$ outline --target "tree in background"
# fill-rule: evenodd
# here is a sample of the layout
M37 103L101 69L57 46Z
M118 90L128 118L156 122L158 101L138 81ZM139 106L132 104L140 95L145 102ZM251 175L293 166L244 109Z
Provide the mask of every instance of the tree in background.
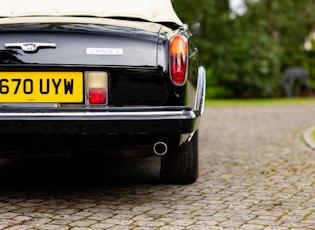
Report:
M311 74L311 81L315 82L314 67L315 69L313 50L306 50L304 46L307 38L314 29L315 21L315 2L312 0L288 0L284 1L278 0L260 0L254 3L250 0L247 0L248 10L247 14L248 22L261 28L267 35L271 37L276 45L279 52L279 58L282 72L286 68L292 66L302 66L308 70ZM262 12L266 12L266 16L262 15Z
M218 97L273 97L282 95L281 77L283 68L294 65L303 65L309 69L312 53L306 52L303 46L307 36L312 30L315 19L315 2L311 0L261 0L257 1L246 0L247 10L244 15L231 17L228 0L172 0L175 9L181 19L185 22L200 22L201 26L197 41L200 52L200 62L207 68L207 96L211 98Z
M259 27L276 41L282 52L282 59L283 67L301 64L306 59L304 45L307 36L313 31L315 16L314 12L315 8L315 2L312 0L288 0L284 1L278 0L261 0L255 3L251 0L247 0L248 10L247 14L249 23Z

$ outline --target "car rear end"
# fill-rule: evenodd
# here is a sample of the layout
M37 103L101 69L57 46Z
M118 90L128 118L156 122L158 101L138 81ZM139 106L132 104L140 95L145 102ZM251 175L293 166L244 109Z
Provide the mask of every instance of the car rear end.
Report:
M97 24L73 22L52 22L43 20L42 22L32 23L4 24L0 32L0 133L11 151L16 138L21 138L27 144L15 147L33 149L36 145L41 151L44 145L60 146L61 149L88 148L118 146L125 149L144 146L152 146L159 141L170 146L177 146L186 141L188 137L198 126L198 115L192 108L196 107L195 89L197 81L196 73L192 68L189 79L187 75L188 63L187 50L177 56L176 46L186 46L188 37L180 34L180 30L173 30L160 24L144 22L133 22L126 26L124 21L110 20ZM171 50L171 40L173 36L178 40ZM155 151L149 151L145 155L151 155ZM192 59L190 65L196 65Z

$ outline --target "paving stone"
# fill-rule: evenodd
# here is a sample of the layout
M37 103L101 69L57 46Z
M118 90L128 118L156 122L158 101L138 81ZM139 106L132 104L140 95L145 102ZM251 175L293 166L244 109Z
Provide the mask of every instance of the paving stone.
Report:
M145 230L149 229L164 230L232 230L236 229L289 230L314 230L315 222L315 151L308 147L301 138L304 131L315 124L315 104L307 105L256 106L215 107L206 107L200 130L199 166L200 170L198 182L190 185L164 185L158 183L160 158L156 157L134 160L111 157L104 157L93 159L87 157L82 161L72 161L71 159L7 160L0 161L1 188L0 193L0 229L85 230L121 230Z

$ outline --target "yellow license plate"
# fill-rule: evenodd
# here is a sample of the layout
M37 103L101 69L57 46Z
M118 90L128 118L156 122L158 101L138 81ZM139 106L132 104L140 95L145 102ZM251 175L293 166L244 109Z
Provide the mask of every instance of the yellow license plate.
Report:
M83 73L79 72L0 72L0 102L48 102L79 103L83 101Z

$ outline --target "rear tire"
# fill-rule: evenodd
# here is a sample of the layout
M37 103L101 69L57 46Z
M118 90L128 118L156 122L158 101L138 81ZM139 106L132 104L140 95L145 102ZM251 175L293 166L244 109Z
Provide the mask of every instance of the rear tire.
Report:
M160 178L163 183L172 184L188 184L193 183L197 180L198 176L198 129L194 134L194 135L190 141L185 143L178 147L172 149L161 157L161 165Z

